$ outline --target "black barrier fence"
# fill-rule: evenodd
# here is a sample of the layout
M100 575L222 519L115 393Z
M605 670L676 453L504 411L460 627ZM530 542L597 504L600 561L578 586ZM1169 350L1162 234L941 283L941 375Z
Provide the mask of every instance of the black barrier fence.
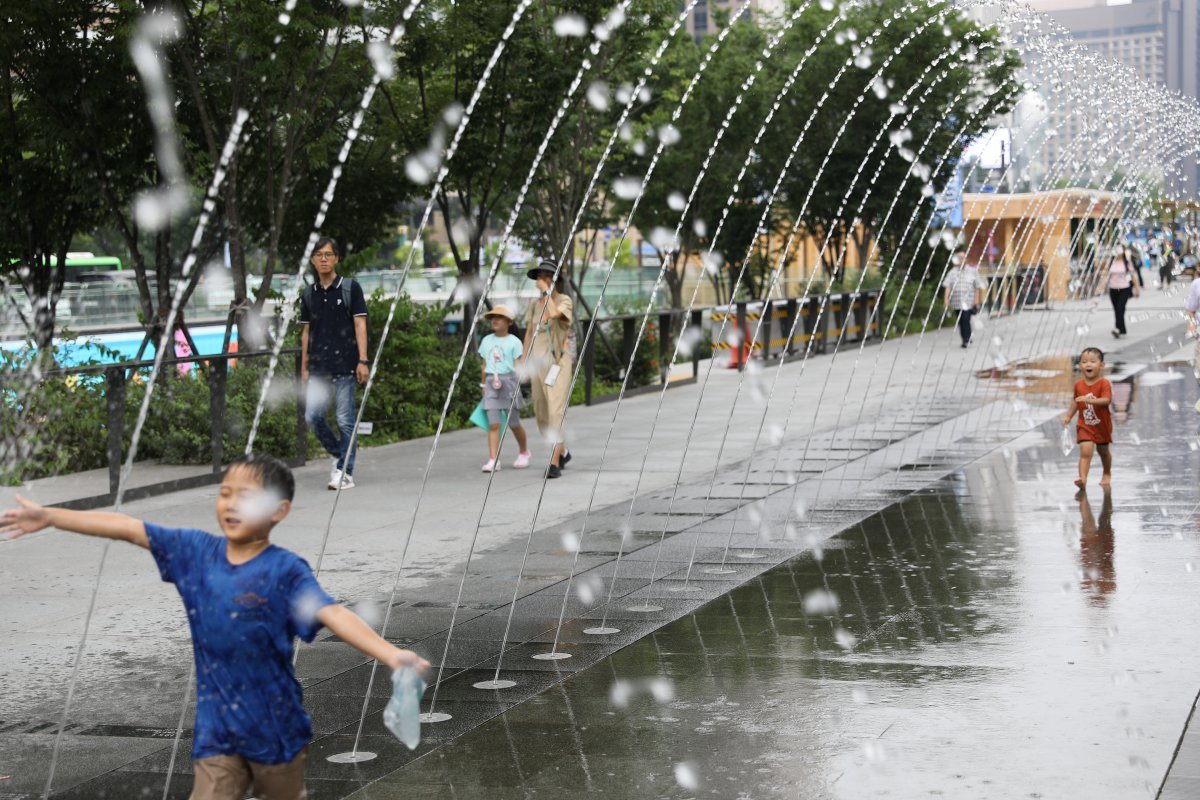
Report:
M55 504L67 508L94 508L115 503L123 463L127 385L138 372L155 366L153 360L138 361L47 369L35 376L23 371L0 373L0 389L10 388L14 385L32 385L47 379L96 379L103 375L106 407L108 489L106 493ZM225 444L228 375L232 364L270 358L272 351L261 351L164 358L160 369L165 370L193 364L205 371L208 385L211 456L211 472L126 488L124 499L132 500L219 482L226 463L238 454L225 453ZM295 455L289 462L290 467L303 465L307 459L308 437L305 419L304 394L299 388L300 349L281 350L281 357L292 357L296 363L294 376L276 375L275 380L291 381L297 401Z
M988 286L984 298L984 309L994 313L1015 313L1027 306L1041 304L1046 301L1045 288L1046 270L1040 266L1020 268L1006 272L982 275Z
M713 324L717 326L726 319L734 324L726 326L726 341L713 341L714 350L731 350L732 360L742 370L746 361L743 354L761 320L766 316L757 337L750 347L752 357L768 360L793 355L808 349L815 353L825 353L830 343L852 343L879 340L882 335L881 323L885 294L883 289L776 300L769 303L742 301L709 310ZM729 341L728 334L733 331L740 332Z
M597 353L602 349L606 350L612 360L624 365L629 365L634 356L634 347L644 314L630 314L599 318L595 335L584 344L581 338L581 352L577 355L582 361L582 372L585 405L617 399L617 393L594 396L597 376ZM648 385L630 386L625 392L626 397L651 391L666 383L670 386L695 384L699 373L700 347L691 347L691 375L671 378L672 359L675 349L675 340L683 329L682 322L686 317L689 330L701 331L707 309L696 309L689 312L683 309L667 309L652 313L654 324L652 345L658 365L656 381ZM614 342L608 334L615 325L619 325L619 341ZM592 319L583 319L580 325L585 332L590 327ZM621 379L625 377L623 367L614 378Z

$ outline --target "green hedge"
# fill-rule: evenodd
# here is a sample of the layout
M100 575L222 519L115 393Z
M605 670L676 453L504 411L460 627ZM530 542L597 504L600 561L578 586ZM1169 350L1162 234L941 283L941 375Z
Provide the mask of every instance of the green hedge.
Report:
M18 379L3 386L0 436L0 482L11 485L38 478L107 467L108 422L103 373L44 378L30 383ZM138 460L154 460L176 464L207 464L211 458L209 391L207 374L196 368L186 376L171 368L161 371L139 441ZM242 361L227 376L224 442L226 458L231 459L244 450L261 391L266 360ZM269 404L261 419L256 448L286 458L295 457L296 400L289 388L294 382L293 359L282 358L274 380L280 388L271 394L281 400ZM123 430L123 453L127 453L145 393L150 370L140 369L127 377ZM28 351L7 356L1 369L9 374L27 362ZM110 363L116 353L106 352L90 363Z
M0 483L13 486L27 480L106 467L108 428L103 374L85 376L49 377L30 382L15 377L0 388ZM364 447L426 436L434 433L461 350L461 339L440 335L443 309L418 305L403 297L399 303L363 419L374 422L374 432L363 440ZM175 464L203 464L211 460L209 387L207 375L201 369L181 376L176 369L165 369L159 377L138 448L137 458ZM286 459L296 456L296 410L294 356L281 357L254 448ZM241 359L227 376L224 452L228 461L243 451L259 400L266 359ZM480 398L477 358L470 356L447 415L447 431L463 427ZM128 452L130 439L143 398L149 370L139 370L128 379L124 420L124 452ZM377 348L390 302L380 291L368 300L371 353ZM0 374L21 371L30 360L30 349L14 353L0 352ZM113 363L120 354L100 347L98 358L88 363ZM321 457L321 447L309 434L309 458ZM298 344L298 332L292 331L287 343L290 348Z

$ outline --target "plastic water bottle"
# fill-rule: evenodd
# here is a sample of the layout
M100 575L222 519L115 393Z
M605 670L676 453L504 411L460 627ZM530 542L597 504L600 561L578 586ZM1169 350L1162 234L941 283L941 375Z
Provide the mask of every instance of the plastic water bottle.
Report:
M1063 426L1060 441L1060 445L1063 452L1064 456L1069 456L1075 447L1075 442L1071 434L1073 426Z
M424 681L416 669L409 666L401 666L392 674L393 690L391 698L383 713L384 722L387 728L412 751L420 744L420 701L426 686Z

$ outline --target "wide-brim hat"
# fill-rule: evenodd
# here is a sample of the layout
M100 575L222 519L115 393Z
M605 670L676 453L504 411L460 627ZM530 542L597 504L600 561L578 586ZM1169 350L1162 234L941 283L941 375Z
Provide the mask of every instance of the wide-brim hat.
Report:
M549 272L553 273L557 271L558 267L555 262L547 260L542 260L534 267L527 271L527 277L531 280L536 280L540 272Z
M509 308L504 305L497 305L483 315L486 318L497 316L503 317L509 320L510 322L515 321L515 315Z

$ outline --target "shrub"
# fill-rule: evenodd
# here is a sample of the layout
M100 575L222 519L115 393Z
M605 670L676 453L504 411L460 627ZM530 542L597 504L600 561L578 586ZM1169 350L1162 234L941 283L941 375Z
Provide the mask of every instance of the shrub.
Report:
M441 334L445 309L417 304L405 295L397 301L395 313L363 418L374 423L370 444L406 440L434 434L445 403L446 394L462 351L462 339ZM479 359L471 348L447 413L445 430L456 430L469 424L469 417L482 397L479 382ZM378 289L368 300L368 327L371 352L378 348L391 299Z

